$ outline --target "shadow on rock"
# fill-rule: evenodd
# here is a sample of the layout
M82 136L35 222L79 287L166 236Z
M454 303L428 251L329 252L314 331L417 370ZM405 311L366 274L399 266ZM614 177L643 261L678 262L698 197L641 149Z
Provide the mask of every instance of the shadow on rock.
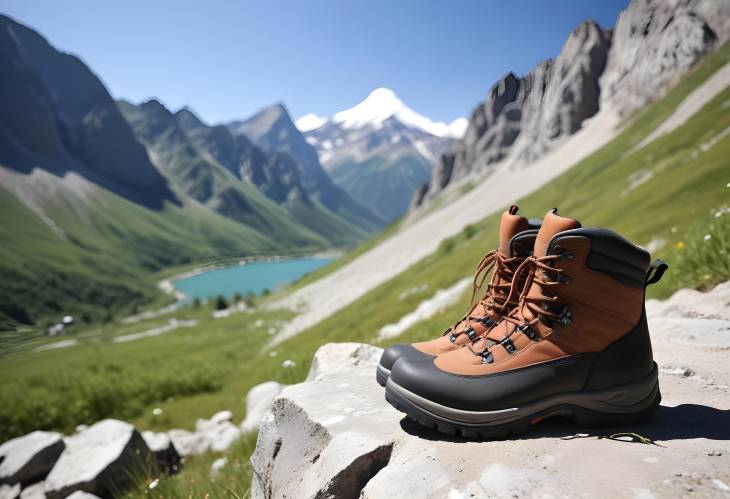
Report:
M560 438L572 436L580 433L595 437L606 436L621 432L637 433L654 441L665 441L703 438L713 440L730 440L730 410L723 410L703 405L693 404L684 404L674 407L660 406L654 416L644 424L631 426L590 429L571 424L570 420L562 417L556 417L545 420L526 434L508 438L507 440L526 440L546 438ZM463 442L476 441L456 436L448 435L423 426L405 417L399 422L403 431L415 437L430 441Z

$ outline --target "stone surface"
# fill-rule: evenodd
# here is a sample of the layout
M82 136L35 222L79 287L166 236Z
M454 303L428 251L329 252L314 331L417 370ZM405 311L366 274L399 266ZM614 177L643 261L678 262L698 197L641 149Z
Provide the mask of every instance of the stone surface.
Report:
M273 401L281 392L286 386L274 381L269 381L257 385L251 388L246 397L246 417L240 427L243 432L250 432L258 430L261 420L271 406Z
M103 496L111 495L112 491L124 488L129 482L130 474L144 469L144 463L149 463L153 459L149 448L140 434L132 425L118 420L107 419L94 424L85 430L66 439L66 447L46 479L46 494L49 499L63 498L76 491L83 491Z
M233 414L228 410L218 412L209 419L197 419L194 432L182 429L174 429L166 432L180 456L187 456L200 454L209 450L219 452L226 450L241 435L241 430L231 422Z
M20 495L20 499L46 499L45 488L45 482L38 482L22 489Z
M0 484L0 499L16 499L20 493L21 489L19 484L10 485L6 484Z
M173 429L166 432L179 454L184 457L204 453L207 449L207 444L200 433L181 429Z
M626 115L663 95L666 90L701 57L726 41L730 35L730 0L699 0L667 1L633 0L621 14L616 25L614 38L605 72L601 79L601 104L609 104L622 114Z
M334 369L340 369L344 367L375 366L379 360L383 350L380 348L365 344L359 343L329 343L318 348L313 357L306 381L316 380L320 376Z
M163 470L169 473L173 473L178 471L180 466L180 456L168 434L149 431L144 431L142 436L154 456L160 470Z
M25 484L40 480L49 472L61 454L65 446L62 435L54 432L36 431L8 441L0 446L0 483L21 483Z
M611 429L583 429L557 419L545 421L521 438L501 441L465 441L428 430L408 420L384 401L383 389L375 382L373 361L328 368L309 381L285 388L263 420L252 462L254 471L253 498L287 497L308 498L336 497L387 498L585 497L722 497L730 480L730 369L727 354L730 320L713 317L727 312L726 294L730 286L727 282L697 301L697 308L715 302L714 312L705 308L702 317L686 308L682 317L663 316L656 302L649 303L649 321L655 356L662 370L660 376L663 401L657 413L646 425ZM597 438L619 431L633 431L654 440L658 446ZM676 333L691 325L698 340L702 331L716 331L707 340L694 342ZM676 366L684 366L683 375L674 375Z
M82 491L77 491L70 495L69 495L67 499L100 499L99 497L93 494Z

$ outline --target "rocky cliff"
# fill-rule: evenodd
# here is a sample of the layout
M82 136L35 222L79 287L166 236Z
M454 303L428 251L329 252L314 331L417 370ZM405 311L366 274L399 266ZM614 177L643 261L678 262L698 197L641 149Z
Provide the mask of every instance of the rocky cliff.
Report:
M648 0L634 0L620 16L614 30L603 29L593 22L585 22L572 31L557 58L542 62L523 77L510 73L493 85L484 101L472 113L466 133L454 152L445 154L439 160L426 187L416 191L411 203L411 212L449 187L471 176L481 179L490 174L499 162L510 161L513 165L524 166L543 155L563 139L580 129L584 121L605 108L626 116L662 95L700 58L726 41L730 36L730 0L690 0L667 2L655 2Z

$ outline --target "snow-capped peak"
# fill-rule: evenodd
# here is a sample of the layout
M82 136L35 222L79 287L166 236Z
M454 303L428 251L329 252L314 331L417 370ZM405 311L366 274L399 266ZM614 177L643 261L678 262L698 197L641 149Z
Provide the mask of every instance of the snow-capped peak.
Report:
M374 90L361 102L353 107L335 114L331 121L346 129L356 129L370 126L381 129L384 121L394 117L406 126L417 128L438 137L461 138L466 130L467 120L459 117L449 124L442 122L435 122L415 112L399 99L392 90L380 87ZM303 132L311 131L324 125L328 120L310 112L296 120L296 126Z
M466 127L461 124L467 121L460 117L449 125L442 122L435 122L415 112L399 99L392 90L382 87L374 90L360 103L350 109L337 113L333 116L332 121L347 129L354 128L361 128L366 126L381 127L383 122L392 117L397 119L407 126L418 128L435 136L461 138Z
M313 113L309 113L302 116L296 120L295 124L298 129L302 132L306 132L318 128L327 122L327 118L320 117Z

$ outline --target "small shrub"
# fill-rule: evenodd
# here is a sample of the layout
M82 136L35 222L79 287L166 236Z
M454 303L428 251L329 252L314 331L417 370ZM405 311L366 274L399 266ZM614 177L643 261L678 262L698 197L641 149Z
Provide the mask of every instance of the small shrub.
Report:
M227 301L223 295L219 295L216 299L215 308L217 310L223 310L229 308L229 305Z

